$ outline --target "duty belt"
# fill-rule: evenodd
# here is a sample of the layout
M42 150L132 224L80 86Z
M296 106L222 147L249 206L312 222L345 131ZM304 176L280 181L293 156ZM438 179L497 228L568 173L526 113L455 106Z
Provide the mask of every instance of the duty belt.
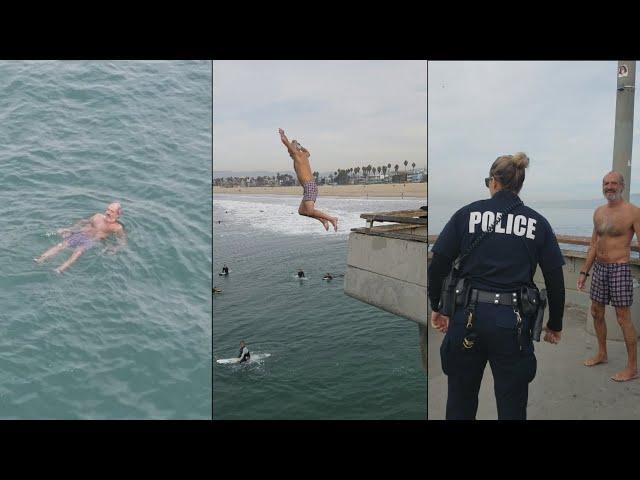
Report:
M477 336L473 330L473 320L476 303L486 303L498 305L504 305L512 307L517 319L516 326L519 349L522 350L524 343L522 335L522 330L523 322L518 305L519 296L518 292L492 292L475 289L472 289L470 298L472 298L467 308L467 324L466 326L468 334L463 341L463 347L466 349L471 349L475 343Z
M505 305L517 307L519 294L516 292L494 292L472 289L471 294L471 298L475 298L477 303L487 303L499 305Z

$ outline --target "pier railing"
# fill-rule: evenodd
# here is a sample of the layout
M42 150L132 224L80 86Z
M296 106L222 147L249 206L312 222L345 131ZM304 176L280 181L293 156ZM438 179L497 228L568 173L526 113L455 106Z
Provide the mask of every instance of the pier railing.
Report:
M388 212L370 213L364 213L359 216L367 221L367 226L362 228L354 228L350 230L353 232L370 235L427 243L426 227L428 222L427 211L419 209L417 210L405 210ZM391 222L391 224L381 225L374 226L374 222Z
M575 245L585 247L589 247L591 239L591 237L566 235L555 235L561 247L561 250L566 259L586 259L587 255L586 249L581 250L562 248L563 245ZM439 235L428 235L428 244L433 246ZM640 258L633 256L630 260L630 264L640 266ZM631 251L635 253L640 253L640 247L637 245L631 245ZM429 252L429 260L431 257L431 252Z

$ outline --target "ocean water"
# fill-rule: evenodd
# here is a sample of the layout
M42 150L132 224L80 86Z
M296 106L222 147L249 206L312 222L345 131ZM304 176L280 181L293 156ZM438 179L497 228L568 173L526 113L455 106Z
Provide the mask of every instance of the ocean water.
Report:
M223 291L214 295L213 312L214 355L220 358L237 357L240 340L244 340L252 353L271 353L270 358L240 365L213 365L213 419L427 419L426 375L421 368L418 325L346 296L343 291L343 276L328 282L322 280L323 273L345 274L349 228L365 226L360 213L418 208L426 203L424 199L356 199L320 197L316 207L340 217L339 232L325 232L319 221L297 215L300 196L245 196L214 194L214 285ZM225 262L231 271L228 277L217 276ZM295 274L301 266L308 280L299 281Z
M0 201L2 205L0 247L0 418L39 419L211 419L211 133L212 129L211 62L46 62L0 62ZM124 214L121 219L128 236L128 246L112 255L104 253L104 244L88 250L61 277L52 271L72 253L68 249L41 266L31 260L61 240L54 231L105 210L108 202L121 201Z

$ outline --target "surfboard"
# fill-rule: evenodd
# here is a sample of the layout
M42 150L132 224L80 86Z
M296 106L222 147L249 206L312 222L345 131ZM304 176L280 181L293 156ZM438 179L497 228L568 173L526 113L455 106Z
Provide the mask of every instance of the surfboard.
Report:
M262 360L271 356L271 354L269 353L265 353L261 354L260 353L256 354L252 354L249 361L245 363L251 363L257 361ZM215 361L219 364L235 364L239 363L239 358L234 358L222 359L218 359Z
M219 276L226 276L229 274L227 273L219 273Z

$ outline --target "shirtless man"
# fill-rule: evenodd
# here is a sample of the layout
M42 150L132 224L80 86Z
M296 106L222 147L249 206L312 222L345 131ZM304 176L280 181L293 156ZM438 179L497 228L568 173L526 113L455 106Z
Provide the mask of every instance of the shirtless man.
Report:
M63 241L48 250L40 256L34 259L38 263L42 263L49 258L55 256L65 248L69 247L74 249L72 255L61 265L54 270L58 273L62 273L81 256L84 251L94 246L96 242L105 238L111 234L115 234L121 247L125 242L125 234L123 226L117 221L122 212L120 203L116 202L110 204L104 214L97 213L87 220L81 220L69 229L59 229L58 232L64 239ZM78 227L83 227L79 230L73 231ZM112 254L116 250L111 250Z
M640 209L623 200L624 179L622 175L613 171L604 176L603 183L603 193L608 203L597 208L594 213L594 228L584 270L580 272L577 283L578 290L583 290L589 271L595 260L594 271L590 290L591 308L598 345L598 354L584 362L587 367L607 362L605 311L605 305L609 303L615 307L617 320L622 330L628 356L627 367L613 376L613 380L621 382L637 378L637 334L630 317L630 309L633 299L633 283L629 264L631 242L635 232L640 245Z
M329 222L333 225L335 231L337 232L338 218L330 216L316 209L315 206L318 190L309 162L310 152L299 144L296 140L290 142L287 138L283 130L279 128L279 132L282 143L286 146L290 156L294 161L294 169L297 175L298 180L303 187L303 197L298 212L301 215L317 219L323 224L325 230L329 230Z

